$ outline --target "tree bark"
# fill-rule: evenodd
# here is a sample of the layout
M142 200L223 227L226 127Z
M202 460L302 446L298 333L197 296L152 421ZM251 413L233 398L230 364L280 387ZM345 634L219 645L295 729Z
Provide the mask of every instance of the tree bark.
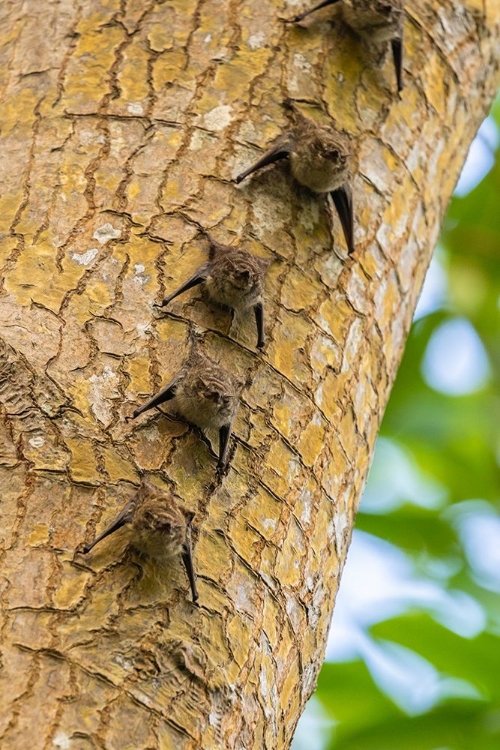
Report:
M334 20L335 8L326 9L300 27L284 25L308 0L45 0L1 4L2 109L0 359L2 612L1 748L276 750L287 747L320 670L336 591L375 440L443 214L472 139L497 89L500 54L499 2L426 0L408 6L405 28L405 90L397 99L390 59L378 68L371 52ZM294 189L285 169L278 166L238 188L230 180L288 125L283 98L298 100L303 112L323 123L333 122L353 135L359 169L353 182L357 252L347 261L338 221L333 244L322 200ZM213 449L194 430L155 411L130 424L124 419L179 368L195 331L213 357L253 383L245 390L236 426L236 446L228 476L216 481ZM196 514L194 534L200 601L193 606L180 561L165 579L129 560L117 542L103 542L88 559L74 550L101 530L132 496L144 474L173 491ZM199 225L223 242L238 242L256 254L273 259L266 290L266 346L262 356L254 348L254 320L235 321L191 292L160 316L152 308L207 257Z

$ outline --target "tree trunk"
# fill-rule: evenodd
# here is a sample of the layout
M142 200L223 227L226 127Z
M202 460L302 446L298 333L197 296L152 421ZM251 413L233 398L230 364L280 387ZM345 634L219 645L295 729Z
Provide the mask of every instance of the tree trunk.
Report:
M273 750L287 748L321 666L335 595L378 430L443 214L471 141L498 87L499 2L426 0L409 5L405 29L405 90L397 98L390 61L377 68L371 51L334 20L333 6L296 28L280 21L307 6L307 0L44 0L15 0L1 5L3 102L2 109L0 364L2 563L2 748ZM357 251L348 261L336 221L334 242L322 200L296 190L280 165L238 188L230 180L288 125L282 99L291 96L310 117L353 134L359 168L353 183ZM190 428L155 411L130 424L124 419L179 368L195 331L209 352L243 378L250 377L236 424L236 447L227 476L217 481L212 447ZM164 578L130 560L111 538L87 557L74 550L101 530L132 495L145 473L174 492L195 515L194 537L200 599L194 607L180 562ZM159 316L152 306L195 270L207 255L199 225L223 242L238 242L256 254L273 259L266 290L266 346L262 355L255 351L253 319L239 322L191 292Z

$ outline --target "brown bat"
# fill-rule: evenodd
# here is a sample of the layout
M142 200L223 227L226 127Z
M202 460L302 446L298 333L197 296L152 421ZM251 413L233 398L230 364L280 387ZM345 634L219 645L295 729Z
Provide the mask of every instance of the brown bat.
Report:
M97 543L126 525L131 526L131 545L139 554L162 563L170 563L176 556L181 555L190 584L193 602L197 601L198 597L195 574L192 559L191 532L191 524L194 514L181 510L173 496L166 493L145 481L135 496L125 507L107 529L102 532L95 540L83 548L84 555L89 553Z
M224 469L227 463L227 457L232 426L239 404L239 396L242 385L229 373L207 355L199 351L197 347L193 347L192 352L181 369L168 384L145 404L134 411L131 418L135 418L146 411L174 399L174 408L183 419L202 428L216 428L219 432L219 453L218 470Z
M271 261L256 257L241 248L219 244L209 237L209 258L208 262L199 267L195 273L182 285L163 300L162 306L166 306L175 298L186 291L200 284L204 284L210 298L218 303L230 308L243 311L253 308L257 327L257 348L261 349L264 345L264 322L263 303L264 277Z
M299 183L317 194L330 194L332 198L341 222L349 254L354 253L354 226L352 196L349 183L351 155L349 141L346 136L330 128L321 127L294 110L296 123L290 132L284 134L277 139L273 147L262 156L256 163L236 177L235 182L239 183L252 173L266 166L288 158L292 175ZM288 108L294 107L287 103Z
M403 31L404 13L402 0L343 0L339 10L345 22L357 33L367 41L379 44L390 42L393 56L397 82L398 92L403 89ZM293 18L292 22L297 22L319 9L336 3L341 0L323 0L323 1Z

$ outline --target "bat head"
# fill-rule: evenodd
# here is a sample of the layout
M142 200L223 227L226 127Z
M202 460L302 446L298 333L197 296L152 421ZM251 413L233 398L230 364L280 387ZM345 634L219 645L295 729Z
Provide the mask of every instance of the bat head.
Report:
M200 399L211 405L212 407L223 408L231 403L232 394L226 393L223 389L222 384L211 379L206 379L199 377L194 384Z
M269 262L252 255L242 248L227 246L219 246L218 252L212 257L212 271L217 278L227 280L234 288L244 292L248 292L257 286L261 278L267 269Z
M217 428L231 420L238 407L238 384L233 375L203 352L194 347L186 371L186 377L182 386L182 392L178 389L177 396L178 408L185 419L203 428Z
M294 177L298 182L318 194L330 192L337 189L345 182L349 168L350 154L349 139L343 134L328 127L321 127L312 124L300 131L296 131L295 148L291 155L291 170Z
M263 273L261 265L258 260L245 251L239 250L227 255L227 262L224 270L227 279L234 288L245 294L259 287Z
M332 166L341 169L345 168L348 162L349 154L344 145L339 138L333 137L326 133L324 133L322 138L319 142L317 148L318 155Z
M146 531L152 533L160 533L168 535L183 529L186 525L185 517L178 507L173 497L159 491L155 496L149 497L137 508L136 515L134 519L134 525L142 531Z

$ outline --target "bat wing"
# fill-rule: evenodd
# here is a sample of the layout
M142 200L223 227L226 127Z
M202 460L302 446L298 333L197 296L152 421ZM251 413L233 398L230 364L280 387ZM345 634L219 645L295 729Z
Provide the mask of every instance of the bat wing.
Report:
M256 171L262 168L278 161L289 157L294 148L294 137L290 134L285 134L278 139L272 148L267 151L261 158L250 167L235 178L235 182L238 184L251 174Z
M123 526L132 522L135 510L135 503L132 499L125 507L111 524L91 543L86 545L83 550L84 554L86 554L92 550L95 545L108 536L112 534Z
M355 250L354 243L354 224L353 211L352 194L349 186L346 184L340 188L331 192L331 195L342 226L348 250L350 256Z
M191 531L191 519L187 519L186 540L183 546L182 553L182 558L190 584L193 602L198 601L198 593L196 583L196 576L193 563L192 554Z
M264 324L264 316L263 301L257 303L254 307L254 312L257 329L258 336L256 345L258 349L262 349L265 345Z
M205 264L200 267L197 270L188 280L168 296L164 298L161 305L162 307L168 305L172 300L186 291L206 281L209 273L209 264Z
M399 38L394 39L391 41L391 45L396 75L398 92L401 92L403 88L403 40L402 36Z
M292 22L298 22L302 20L307 16L312 13L322 8L335 3L340 0L321 0L323 1L317 4L313 7L299 14L292 19Z
M180 370L169 383L147 402L133 412L132 419L134 419L144 412L160 405L165 402L174 398L176 389L179 381L184 374L184 370Z

